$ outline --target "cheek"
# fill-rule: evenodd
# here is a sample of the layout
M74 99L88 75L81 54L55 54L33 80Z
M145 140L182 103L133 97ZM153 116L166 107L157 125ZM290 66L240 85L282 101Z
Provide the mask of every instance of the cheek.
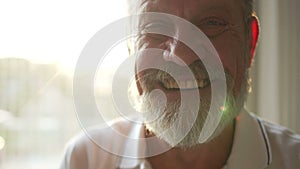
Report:
M137 42L137 51L138 55L136 55L136 71L138 71L138 72L143 70L155 67L159 67L160 65L164 63L163 56L162 57L163 52L162 52L165 48L165 43L161 40L157 40L153 39L149 40L151 38L141 37Z
M244 77L244 73L246 69L246 65L245 46L244 42L240 39L243 39L241 38L230 36L229 34L225 34L220 36L222 36L223 37L213 39L211 40L214 46L218 52L220 58L225 70L229 73L234 80L234 92L236 95L239 91Z

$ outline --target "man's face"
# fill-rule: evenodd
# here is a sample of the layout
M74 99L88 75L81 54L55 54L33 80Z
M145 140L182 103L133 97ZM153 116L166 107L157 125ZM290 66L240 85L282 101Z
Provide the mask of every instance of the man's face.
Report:
M249 53L242 4L243 0L142 0L141 8L143 12L160 12L175 15L187 20L196 26L207 36L218 53L226 74L227 86L228 93L235 99L239 99L244 97L238 97L245 95L245 73L249 65ZM196 133L200 131L207 115L210 104L211 92L211 84L215 82L210 82L208 75L200 59L194 52L181 42L174 43L174 39L166 36L147 33L149 34L140 34L137 41L138 49L157 48L168 51L172 54L177 56L185 62L193 72L197 81L197 85L186 85L186 90L179 91L179 88L173 79L162 72L154 70L143 71L138 73L137 77L140 93L144 96L143 107L151 113L160 113L167 114L167 117L162 118L157 124L147 126L157 134L165 127L169 127L167 123L172 120L166 118L173 118L169 116L174 114L174 118L181 115L176 114L180 98L180 92L190 92L194 90L200 92L201 99L201 103L198 120L195 125L199 126L198 128L194 126ZM152 102L156 100L146 96L154 89L159 89L166 93L167 101L167 109L156 110L154 104L160 104ZM165 61L171 66L178 68L179 72L183 66L176 61L168 60L166 57ZM138 58L140 63L151 61L151 55ZM232 117L225 118L233 119L237 112L233 112ZM181 74L184 76L184 72Z

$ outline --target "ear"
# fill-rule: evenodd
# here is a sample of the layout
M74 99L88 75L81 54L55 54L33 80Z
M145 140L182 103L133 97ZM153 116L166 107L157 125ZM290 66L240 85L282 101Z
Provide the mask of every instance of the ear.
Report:
M135 78L136 84L138 91L139 95L142 95L143 93L143 92L138 76L137 72L137 68L135 65Z
M250 24L251 34L249 38L250 55L249 66L250 67L253 61L254 57L257 44L259 35L259 23L258 18L254 15L252 16L251 16L250 20Z

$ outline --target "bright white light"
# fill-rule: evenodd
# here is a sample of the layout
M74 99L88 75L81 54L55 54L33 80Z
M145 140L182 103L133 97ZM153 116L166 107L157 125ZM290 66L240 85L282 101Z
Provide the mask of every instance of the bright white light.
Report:
M3 149L5 145L5 141L3 137L0 136L0 150L2 150Z
M0 1L0 58L7 57L15 57L29 59L34 62L42 62L44 63L53 62L61 64L65 69L72 69L86 42L99 30L106 25L126 15L126 1L114 0L105 1L93 0L79 1L75 0L54 0L50 1L30 0L25 1L21 0L11 0L7 1Z

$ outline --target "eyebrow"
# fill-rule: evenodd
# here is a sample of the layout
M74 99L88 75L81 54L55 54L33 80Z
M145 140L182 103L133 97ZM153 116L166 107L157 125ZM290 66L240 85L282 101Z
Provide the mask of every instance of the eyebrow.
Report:
M227 5L221 4L214 4L212 5L207 8L201 9L201 12L200 12L191 18L193 20L198 20L199 18L199 16L206 16L204 15L217 12L221 12L222 15L224 12L224 16L228 16L230 19L232 16L232 11L228 9L229 8L225 6Z
M222 12L231 18L232 18L232 11L228 9L228 3L223 2L223 3L219 4L221 3L208 4L200 5L198 3L198 9L202 12L200 12L191 18L191 20L198 20L200 15L201 17L207 13L212 13L215 11L220 11ZM153 2L150 0L142 0L139 2L143 2L142 3L138 5L140 5L140 9L139 11L143 13L144 12L159 12L164 13L166 12L162 10L157 6L154 5L156 4L150 4Z
M228 6L227 6L224 4L214 4L209 7L203 10L205 12L214 11L219 10L227 12L230 12L230 10L228 10Z

